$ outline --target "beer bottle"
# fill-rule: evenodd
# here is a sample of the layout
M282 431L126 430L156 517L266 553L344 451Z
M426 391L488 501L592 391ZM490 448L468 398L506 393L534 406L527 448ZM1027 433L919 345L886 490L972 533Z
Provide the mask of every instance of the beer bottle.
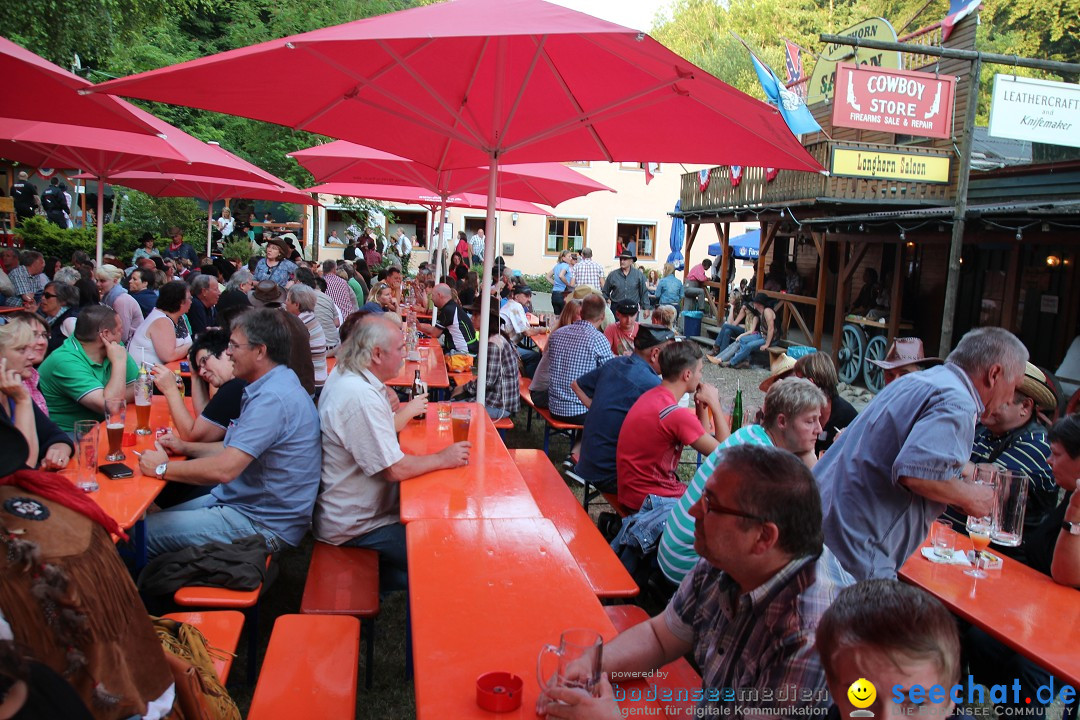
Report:
M415 371L412 389L412 397L415 398L427 391L424 383L421 378L421 373L419 367ZM422 419L426 418L426 412L422 412L415 417L418 419Z
M741 428L743 421L743 402L741 388L741 378L737 382L737 389L734 400L733 406L731 428L732 433Z

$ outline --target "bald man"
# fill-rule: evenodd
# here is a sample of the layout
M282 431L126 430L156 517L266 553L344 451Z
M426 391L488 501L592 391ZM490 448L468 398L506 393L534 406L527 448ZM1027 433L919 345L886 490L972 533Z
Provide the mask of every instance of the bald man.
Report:
M423 323L418 325L419 331L433 338L442 338L446 353L466 353L476 355L478 348L478 338L470 318L453 298L452 292L447 284L438 284L433 290L433 303L437 309L433 325Z

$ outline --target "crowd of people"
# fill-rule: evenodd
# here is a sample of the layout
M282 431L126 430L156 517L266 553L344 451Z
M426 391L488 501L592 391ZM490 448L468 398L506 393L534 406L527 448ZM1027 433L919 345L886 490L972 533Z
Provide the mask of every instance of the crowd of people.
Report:
M959 628L937 600L895 581L900 567L918 549L936 518L988 514L991 492L969 480L980 462L1024 471L1032 483L1025 540L1014 555L1063 584L1080 585L1080 416L1057 417L1060 397L1017 338L1001 328L972 329L945 359L925 358L919 345L900 339L882 362L888 386L859 414L837 394L836 366L823 352L781 359L761 388L766 392L762 412L731 433L727 407L702 372L712 356L674 330L675 315L659 305L645 323L640 312L651 306L649 283L628 251L606 276L588 249L562 257L553 274L561 285L558 319L550 329L530 323L533 291L502 263L497 264L488 337L479 337L478 286L459 270L478 248L455 251L440 278L426 261L408 278L408 265L389 264L372 276L373 238L357 242L354 259L311 264L278 237L247 264L200 258L175 230L161 251L149 236L127 264L111 256L99 267L79 252L65 265L31 250L0 252L2 302L15 308L0 325L0 424L25 442L23 469L60 470L71 462L76 421L102 419L108 399L132 400L140 367L148 367L172 417L172 430L138 458L140 472L168 483L144 529L150 559L199 545L258 537L269 553L297 547L308 532L323 542L377 550L383 591L406 589L408 560L399 510L399 483L434 470L466 465L472 446L462 441L427 456L404 453L396 433L427 409L427 394L405 397L387 384L403 368L407 339L401 330L415 312L432 316L416 329L441 343L447 354L475 355L481 341L489 345L485 410L496 421L519 411L521 376L530 377L530 400L559 420L584 426L571 471L626 513L612 544L630 569L670 601L662 614L620 635L603 649L605 673L645 672L686 654L694 657L706 690L798 687L803 703L851 711L845 688L856 677L957 680L963 647L977 682L1047 684L1050 674L975 627ZM763 296L752 296L724 324L718 362L738 366L742 356L773 341L775 319ZM539 708L556 718L617 717L619 712L606 679L597 695L552 687ZM167 364L186 357L191 365L191 410ZM680 293L666 267L651 296L675 300ZM687 484L680 473L686 447L700 454L700 464ZM476 380L453 389L453 400L476 397ZM542 353L527 341L550 331Z

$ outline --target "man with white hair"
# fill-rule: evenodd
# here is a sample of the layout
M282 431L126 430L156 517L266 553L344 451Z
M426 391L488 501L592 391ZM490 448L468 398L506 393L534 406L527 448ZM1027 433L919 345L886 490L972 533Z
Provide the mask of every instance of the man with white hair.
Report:
M469 316L454 300L449 285L439 284L433 289L432 298L437 311L433 319L433 324L422 323L418 325L419 331L431 337L444 339L444 347L448 353L463 353L476 354L478 349L478 337Z
M221 292L217 280L210 275L200 273L192 279L190 286L192 300L190 309L187 314L188 321L191 327L192 334L196 336L204 332L210 327L216 327L216 308Z
M1029 352L1015 336L1000 327L982 327L967 332L943 365L897 379L882 391L837 440L813 469L823 498L825 542L855 579L894 578L898 569L924 541L932 523L950 504L973 516L989 515L993 499L992 488L966 483L962 475L972 449L976 424L987 408L996 408L1013 398L1023 379Z
M405 350L400 326L380 316L367 316L349 334L339 350L336 369L327 382L319 407L322 436L322 481L313 517L313 530L317 539L331 544L375 549L380 554L380 584L383 592L407 588L407 563L404 526L399 521L399 482L440 469L459 467L467 464L470 442L456 442L436 453L425 455L407 455L400 448L396 435L410 419L426 409L426 394L413 400L396 417L388 401L384 383L398 374L404 364Z
M10 195L13 199L16 215L20 223L34 216L36 211L40 206L40 200L37 189L30 181L26 171L19 171L16 182L10 188Z

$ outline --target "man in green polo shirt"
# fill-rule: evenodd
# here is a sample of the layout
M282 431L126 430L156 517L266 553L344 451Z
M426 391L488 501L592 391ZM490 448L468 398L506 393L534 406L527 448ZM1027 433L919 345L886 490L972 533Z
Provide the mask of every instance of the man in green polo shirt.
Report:
M82 310L77 320L73 335L47 357L40 367L39 387L47 403L51 419L64 431L71 433L77 420L104 420L106 398L124 398L130 403L134 398L134 381L138 374L137 365L120 342L123 332L121 319L114 310L106 306L88 306Z

